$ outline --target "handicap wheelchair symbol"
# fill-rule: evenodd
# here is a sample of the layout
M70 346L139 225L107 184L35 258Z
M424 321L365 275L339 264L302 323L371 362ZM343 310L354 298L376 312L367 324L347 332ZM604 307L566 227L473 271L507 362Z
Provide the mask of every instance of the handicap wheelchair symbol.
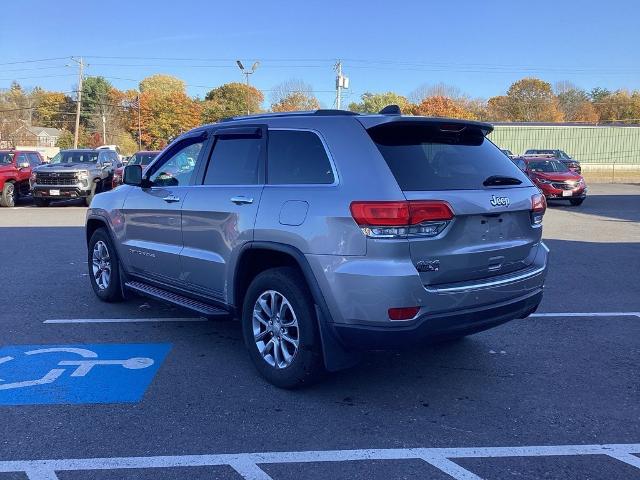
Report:
M24 352L24 355L34 355L57 352L69 353L78 355L83 358L92 360L67 360L58 362L58 366L64 366L77 367L70 374L71 377L84 377L95 367L101 365L119 365L127 369L133 370L147 368L154 364L154 360L150 358L140 357L135 357L124 360L100 360L96 359L99 355L95 352L87 349L68 347L57 347L53 348L37 349ZM7 383L2 383L5 381L0 378L0 390L6 390L20 388L24 388L53 383L65 373L68 369L60 368L54 368L38 379ZM7 356L0 358L0 364L14 360L14 357Z
M103 344L81 345L40 345L6 346L0 348L0 405L91 403L135 402L141 399L170 350L170 344Z

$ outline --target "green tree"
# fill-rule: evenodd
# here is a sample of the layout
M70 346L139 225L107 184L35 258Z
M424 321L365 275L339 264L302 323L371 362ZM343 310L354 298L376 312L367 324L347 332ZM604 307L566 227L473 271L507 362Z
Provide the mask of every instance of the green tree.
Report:
M595 122L598 118L597 114L590 101L589 95L585 91L574 86L565 89L557 94L558 106L564 117L565 121L572 121Z
M361 102L357 103L351 103L349 106L349 110L360 113L377 113L385 107L394 104L400 107L401 111L405 112L410 109L410 103L405 97L393 92L388 92L375 94L375 93L366 92L361 97Z
M143 79L139 84L140 93L151 93L153 92L158 94L181 93L185 93L185 82L178 78L168 75L160 74L156 74Z
M603 97L596 104L594 101L594 106L598 114L599 122L618 122L637 123L640 119L640 92L636 91L632 93L624 90L619 90Z
M96 77L88 77L83 81L82 90L82 100L81 121L84 126L94 131L101 130L101 114L103 110L103 106L107 105L109 100L109 91L114 87L104 77L98 76Z
M608 96L612 93L611 91L605 88L598 87L594 87L589 93L589 95L591 99L594 103L599 102Z
M251 113L259 112L261 104L264 100L263 94L255 88L241 83L232 82L213 89L207 93L203 107L203 123L215 122L227 117L242 115L246 114L248 109Z

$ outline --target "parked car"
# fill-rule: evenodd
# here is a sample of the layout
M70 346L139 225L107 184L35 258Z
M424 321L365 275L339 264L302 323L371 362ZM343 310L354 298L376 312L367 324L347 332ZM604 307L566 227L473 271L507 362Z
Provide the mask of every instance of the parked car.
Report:
M562 150L554 149L529 149L522 155L527 157L540 155L549 157L554 158L560 161L564 164L571 170L581 174L581 167L580 162L572 158L566 153Z
M150 164L160 152L158 151L139 151L132 156L127 159L126 165L140 165L144 168ZM122 183L122 178L124 167L120 167L115 170L112 182L112 188L116 187Z
M113 150L107 149L78 149L74 150L64 150L55 155L49 164L34 169L31 179L31 186L36 206L48 206L52 200L75 198L82 198L88 207L95 195L111 188L113 175L118 159L117 153Z
M17 150L0 150L0 207L13 207L19 197L26 197L30 195L30 185L29 181L32 173L32 169L42 164L43 160L41 156L37 151Z
M515 156L510 150L506 149L501 149L502 152L510 158L514 158Z
M572 205L577 206L582 204L587 195L587 186L583 177L579 174L571 170L562 162L553 158L527 157L522 157L515 160L518 167L526 173L540 189L547 199L562 200L568 200Z
M462 337L532 313L541 301L549 251L540 239L546 199L524 174L485 137L493 126L473 121L400 116L398 107L387 107L379 116L329 110L238 117L194 129L172 142L145 171L140 165L125 166L123 186L95 197L88 212L86 225L89 277L94 293L105 302L118 301L133 291L185 307L207 316L234 315L241 319L244 340L254 365L265 378L279 387L293 387L313 381L324 370L334 371L354 364L362 350Z

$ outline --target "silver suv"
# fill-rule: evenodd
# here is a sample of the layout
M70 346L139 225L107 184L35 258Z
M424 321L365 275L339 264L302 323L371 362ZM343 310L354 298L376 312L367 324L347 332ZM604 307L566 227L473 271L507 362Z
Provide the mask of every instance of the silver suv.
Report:
M124 186L95 197L87 214L86 235L91 284L99 299L118 302L132 291L183 306L207 316L232 315L241 319L243 334L251 359L261 374L278 387L293 387L313 381L323 371L332 371L352 365L364 350L462 337L532 313L541 301L549 249L541 242L541 224L546 206L544 197L523 173L485 137L493 128L488 124L469 121L400 116L395 108L387 108L382 115L361 115L332 110L239 117L195 129L172 142L145 171L138 164L125 167Z

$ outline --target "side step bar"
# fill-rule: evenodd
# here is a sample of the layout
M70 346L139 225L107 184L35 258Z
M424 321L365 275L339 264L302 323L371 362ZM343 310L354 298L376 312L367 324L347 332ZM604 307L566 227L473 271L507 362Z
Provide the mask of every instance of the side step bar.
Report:
M226 316L231 315L226 310L172 292L137 281L129 281L125 283L125 287L134 291L142 295L147 296L185 308L199 313L208 317Z

